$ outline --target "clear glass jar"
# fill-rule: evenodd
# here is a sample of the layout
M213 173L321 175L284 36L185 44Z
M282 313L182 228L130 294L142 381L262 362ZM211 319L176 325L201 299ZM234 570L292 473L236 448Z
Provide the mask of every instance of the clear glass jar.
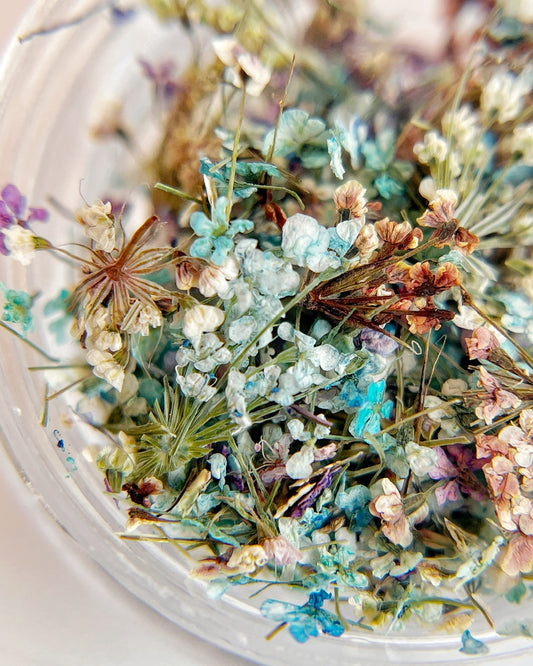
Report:
M263 639L273 626L257 610L265 595L249 600L247 589L237 587L215 602L207 597L203 584L188 577L190 562L170 545L122 540L116 535L124 531L125 514L103 490L101 473L82 454L83 449L97 439L95 431L69 416L68 400L62 396L50 402L46 427L40 424L45 383L54 379L42 372L28 372L27 367L45 364L35 351L2 333L0 426L3 444L19 472L54 518L116 581L167 618L200 637L237 654L265 664L295 663L353 665L358 664L447 664L466 659L459 651L460 637L413 630L407 633L383 635L355 630L339 638L320 637L301 645L284 631L268 642ZM87 129L93 126L107 99L124 99L127 121L148 150L154 141L149 90L135 62L139 57L172 53L178 40L186 58L186 35L176 27L161 25L146 12L122 25L113 25L105 10L79 23L11 47L0 77L0 109L1 183L14 182L34 206L44 205L51 195L67 210L79 206L79 189L88 201L100 195L121 170L132 176L128 186L143 180L136 172L136 160L120 143L101 144L93 142ZM28 270L11 261L0 262L1 281L10 286L54 296L70 270L58 261L56 274L49 275L49 257L40 255ZM40 0L25 21L21 33L64 22L88 12L94 5L92 0ZM496 637L480 622L474 634L490 646L491 654L470 658L475 663L505 662L515 663L531 649L526 639ZM68 220L55 211L46 229L48 237L63 243L70 233ZM32 338L54 355L56 342L39 326ZM495 614L506 610L494 607Z

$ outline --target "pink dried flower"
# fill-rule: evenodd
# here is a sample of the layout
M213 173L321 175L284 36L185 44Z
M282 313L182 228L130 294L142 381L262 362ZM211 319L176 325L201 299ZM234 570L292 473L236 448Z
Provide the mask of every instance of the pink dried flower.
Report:
M517 407L522 403L521 399L511 392L501 388L499 381L488 372L484 367L480 367L479 372L480 383L486 391L487 395L483 397L480 405L476 408L475 413L478 417L483 419L487 425L491 425L494 419L508 409Z
M422 226L437 228L455 218L455 207L458 201L456 193L451 190L437 190L436 194L436 198L429 202L428 210L416 221Z
M284 566L295 563L301 560L303 556L301 551L294 546L286 539L280 535L277 537L265 540L262 545L265 552L269 560L273 560L277 565Z
M315 449L313 453L315 461L322 461L330 459L335 457L337 449L337 445L335 442L331 442L331 443L325 446Z
M499 454L505 456L507 455L509 448L507 444L498 437L483 434L476 436L476 456L478 460L489 458Z
M413 538L408 520L405 515L401 496L395 485L389 479L385 478L381 481L384 494L379 495L370 503L369 508L370 512L375 516L380 518L382 522L382 533L393 543L405 547L409 546Z
M476 328L473 332L472 337L464 339L468 353L470 359L488 359L490 352L496 349L500 346L498 339L494 333L484 326Z
M504 572L510 576L515 576L521 573L530 573L533 569L533 537L521 534L517 534L508 544L501 566Z
M439 506L443 505L447 502L452 502L457 500L459 496L459 486L456 480L450 480L445 485L435 488L435 497Z

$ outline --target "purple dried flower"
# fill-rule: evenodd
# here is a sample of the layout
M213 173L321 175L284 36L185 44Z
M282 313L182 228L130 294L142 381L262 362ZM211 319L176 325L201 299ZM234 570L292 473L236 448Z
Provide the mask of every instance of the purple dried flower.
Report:
M157 65L153 65L144 59L139 60L144 74L152 81L155 87L156 95L166 100L172 99L175 95L178 89L178 85L174 78L175 63L169 60L163 61Z
M28 228L30 222L36 221L45 222L48 218L48 212L42 208L29 207L26 211L27 202L25 197L20 192L16 186L12 184L7 184L3 189L0 195L0 230L8 228L15 224L23 227ZM10 254L4 242L4 234L0 232L0 252L5 255Z
M399 343L384 333L369 328L365 328L361 331L360 338L361 341L369 351L381 354L386 356L392 354L399 347Z
M331 485L334 475L340 471L340 469L333 470L328 467L322 477L308 495L305 496L295 507L291 513L291 518L301 518L306 509L312 506L317 498L318 498L323 491Z

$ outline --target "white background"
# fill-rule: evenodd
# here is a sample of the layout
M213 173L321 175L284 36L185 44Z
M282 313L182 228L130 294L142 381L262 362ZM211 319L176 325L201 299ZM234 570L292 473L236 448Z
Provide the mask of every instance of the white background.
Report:
M249 663L202 642L165 620L125 591L94 564L48 516L17 475L0 445L0 666L120 666L124 664L154 666L195 666L213 664L220 666L244 666ZM2 49L15 31L19 20L33 0L0 0L0 45Z

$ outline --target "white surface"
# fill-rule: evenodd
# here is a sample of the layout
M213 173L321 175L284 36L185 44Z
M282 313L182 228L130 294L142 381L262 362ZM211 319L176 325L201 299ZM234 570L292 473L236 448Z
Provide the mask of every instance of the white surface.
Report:
M0 523L1 527L0 560L0 666L119 666L129 664L196 666L210 664L221 666L244 666L249 663L202 642L165 620L124 590L102 571L45 512L38 501L24 485L0 445ZM4 46L25 10L32 4L32 0L0 0L0 49Z

